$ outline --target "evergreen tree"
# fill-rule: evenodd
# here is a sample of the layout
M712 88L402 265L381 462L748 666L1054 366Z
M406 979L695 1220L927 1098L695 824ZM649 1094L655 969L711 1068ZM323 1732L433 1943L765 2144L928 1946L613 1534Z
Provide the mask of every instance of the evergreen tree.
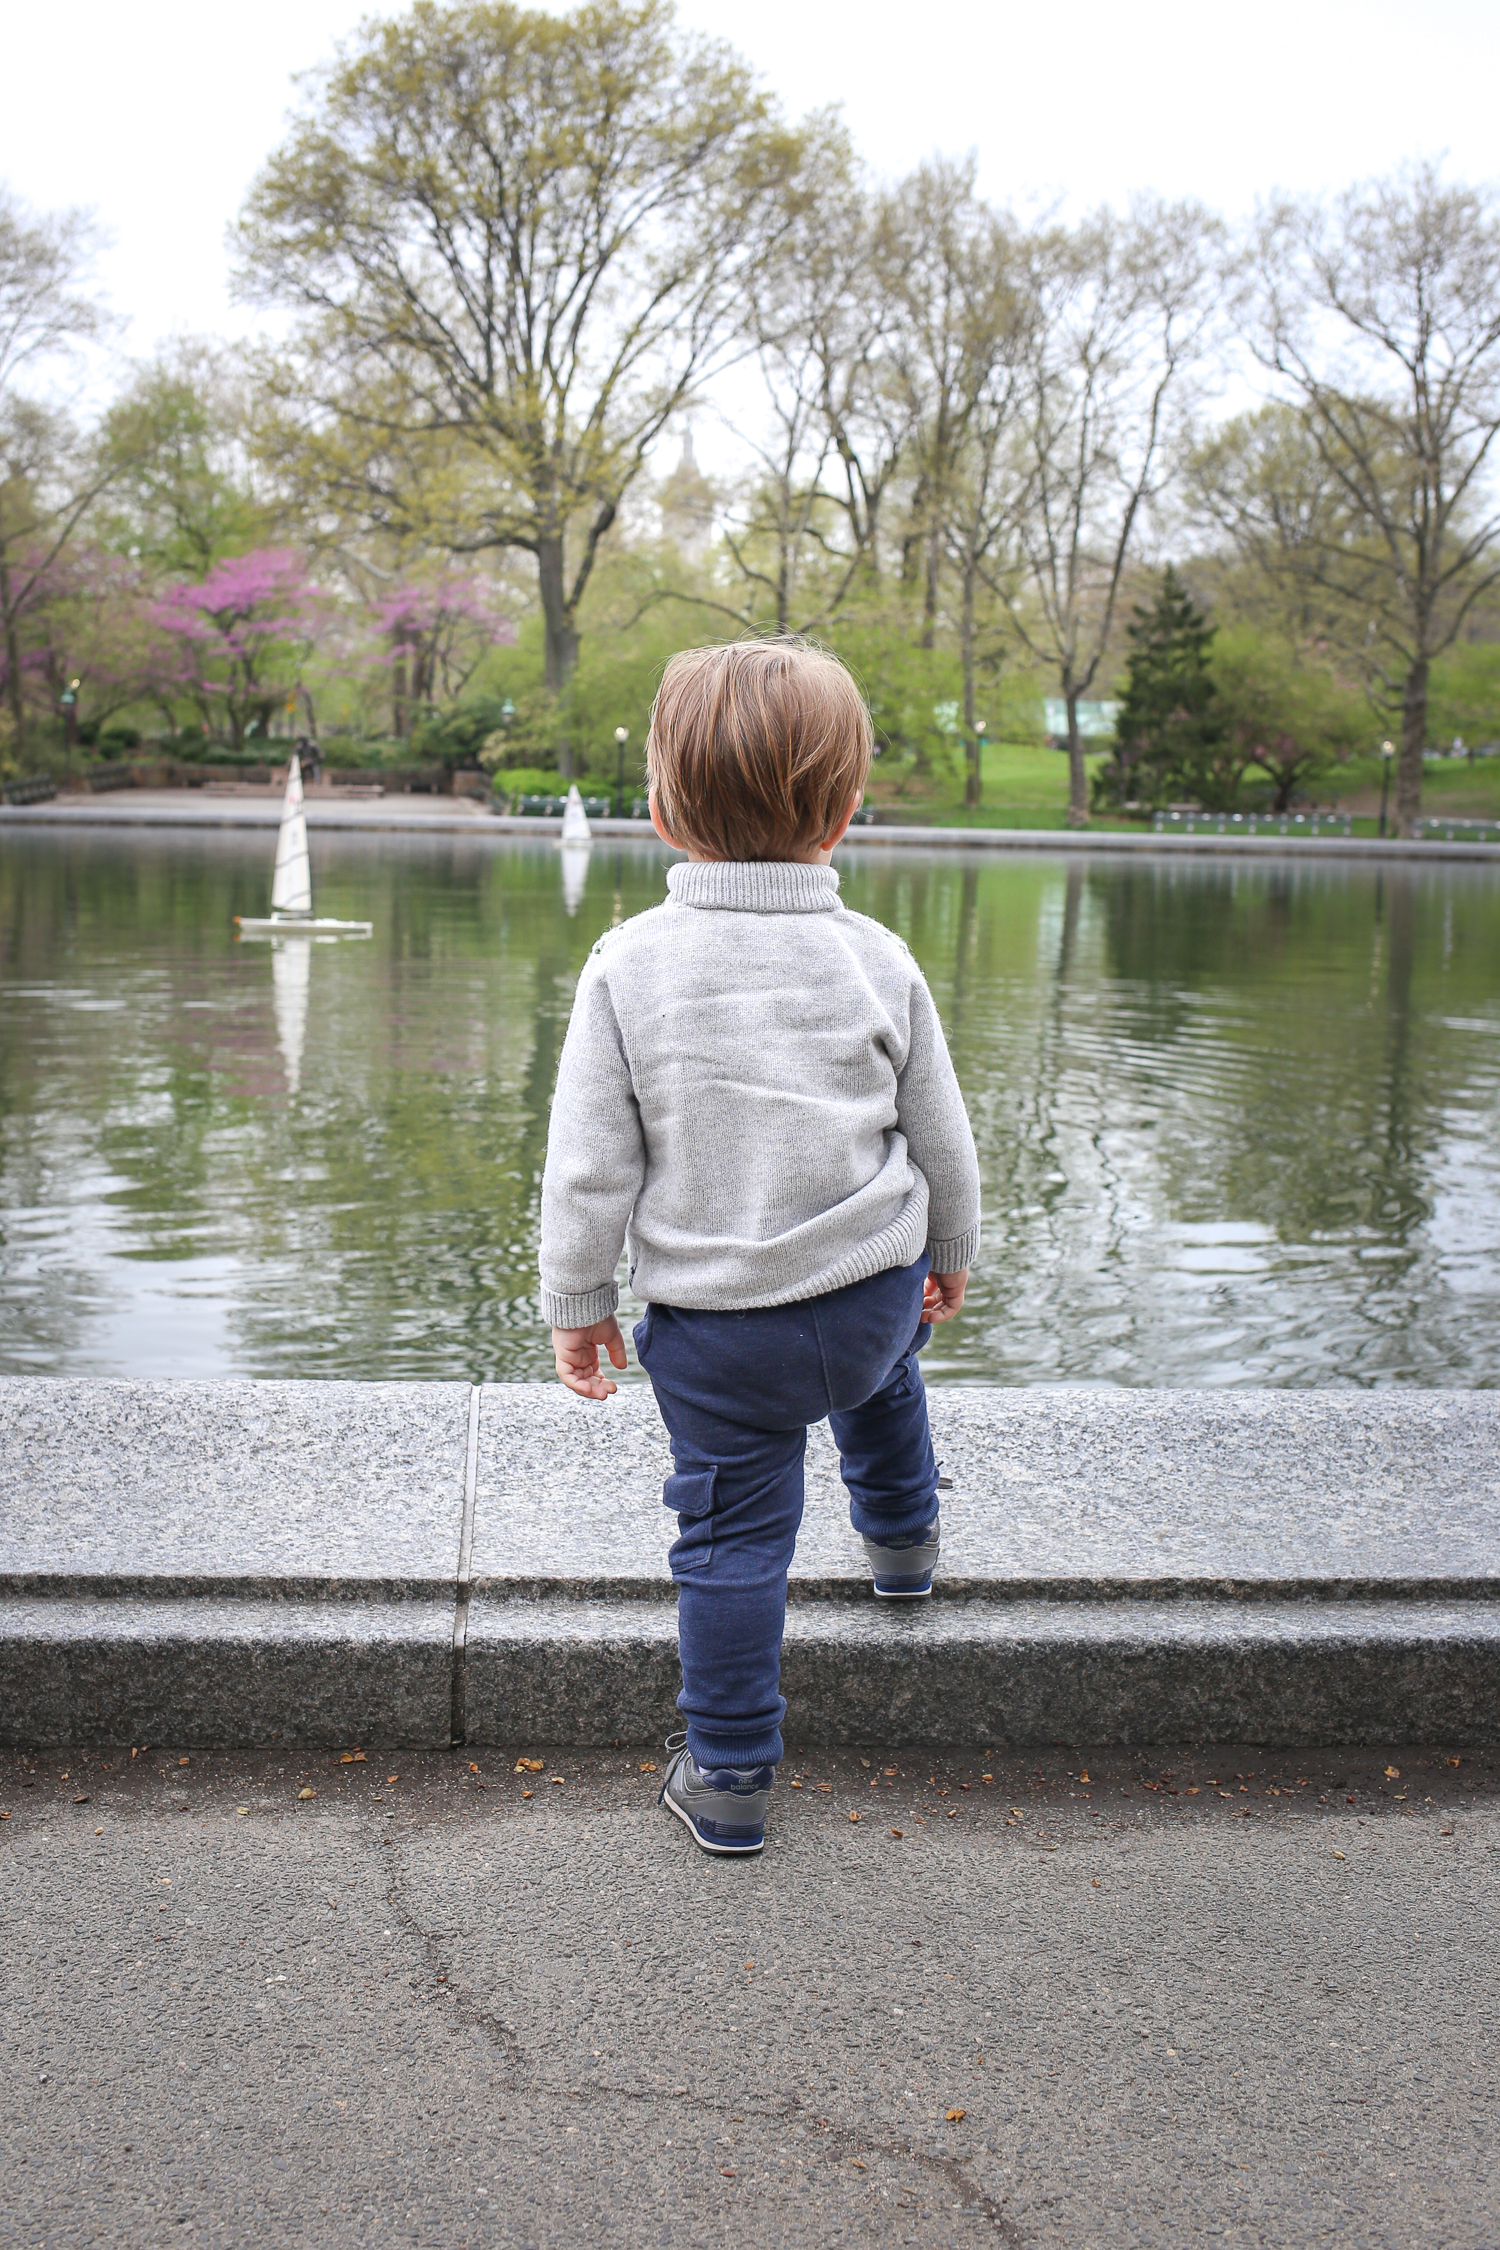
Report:
M1155 807L1175 795L1188 795L1209 806L1219 794L1216 756L1222 732L1216 711L1210 652L1215 633L1171 564L1164 569L1155 602L1136 606L1128 627L1127 682L1117 721L1115 754L1095 777L1096 802L1118 804L1132 801Z

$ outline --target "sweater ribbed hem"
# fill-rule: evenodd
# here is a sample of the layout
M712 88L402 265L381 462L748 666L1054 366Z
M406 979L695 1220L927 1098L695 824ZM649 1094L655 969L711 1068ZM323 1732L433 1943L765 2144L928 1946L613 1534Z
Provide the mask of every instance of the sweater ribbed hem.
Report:
M607 1318L617 1310L619 1295L617 1283L611 1282L591 1291L570 1293L555 1292L543 1286L541 1292L541 1311L544 1324L551 1328L583 1329Z
M927 1246L933 1273L946 1274L969 1270L976 1263L980 1244L980 1229L977 1225L963 1234L946 1240L929 1240Z
M832 867L796 862L709 862L676 863L667 870L667 884L672 901L676 906L762 913L826 912L839 910L839 876Z

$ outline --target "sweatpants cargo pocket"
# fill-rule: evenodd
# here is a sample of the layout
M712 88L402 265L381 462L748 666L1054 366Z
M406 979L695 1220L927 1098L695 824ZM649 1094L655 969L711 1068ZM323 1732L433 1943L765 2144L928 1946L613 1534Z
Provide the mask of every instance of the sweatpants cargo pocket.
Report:
M673 1578L706 1568L711 1558L713 1542L713 1509L717 1469L714 1465L705 1470L673 1473L664 1481L663 1504L677 1513L680 1534L668 1553Z

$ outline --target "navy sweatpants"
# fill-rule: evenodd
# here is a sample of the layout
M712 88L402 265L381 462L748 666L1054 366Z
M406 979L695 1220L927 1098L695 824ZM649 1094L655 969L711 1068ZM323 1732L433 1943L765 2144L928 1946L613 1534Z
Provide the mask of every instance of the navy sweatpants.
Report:
M700 1767L749 1768L781 1760L784 1702L778 1687L789 1566L803 1513L806 1427L827 1414L837 1442L855 1530L889 1543L926 1528L937 1512L937 1473L918 1358L931 1333L921 1319L922 1288L930 1262L920 1261L804 1302L735 1313L690 1311L652 1305L632 1332L670 1438L675 1469L663 1493L680 1526L669 1557L678 1589L678 1627L688 1745Z

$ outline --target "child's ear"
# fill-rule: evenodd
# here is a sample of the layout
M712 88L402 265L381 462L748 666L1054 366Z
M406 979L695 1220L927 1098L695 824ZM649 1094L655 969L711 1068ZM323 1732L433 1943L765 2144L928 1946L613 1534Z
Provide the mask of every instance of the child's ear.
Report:
M661 840L674 850L681 848L665 827L659 815L654 791L648 798L649 815L653 827Z
M832 849L841 841L862 801L863 790L852 796L836 828L821 840L819 849Z

